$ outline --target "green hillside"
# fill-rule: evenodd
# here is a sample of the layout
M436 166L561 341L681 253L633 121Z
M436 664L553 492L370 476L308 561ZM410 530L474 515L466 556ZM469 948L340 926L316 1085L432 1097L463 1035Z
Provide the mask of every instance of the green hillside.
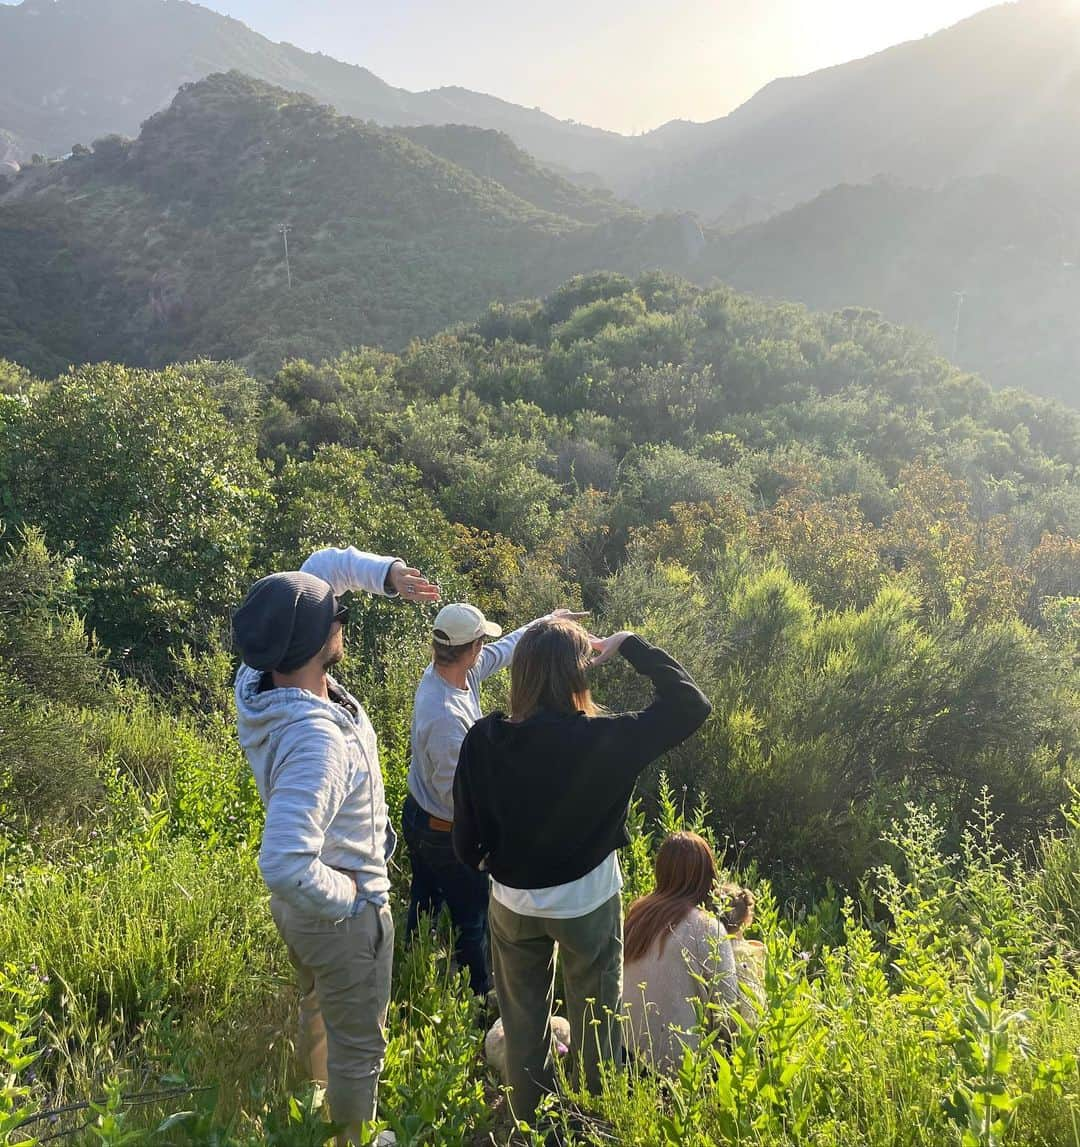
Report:
M1044 640L1075 640L1071 602L1080 583L1080 416L1018 392L999 393L936 356L922 339L866 310L820 315L653 273L636 280L606 272L573 278L543 300L494 305L474 324L413 343L399 355L369 347L321 362L293 360L263 383L234 367L203 363L150 374L117 366L85 367L40 387L17 375L0 375L3 389L27 400L0 398L1 491L7 525L41 528L48 547L77 556L76 589L96 633L130 669L170 678L185 646L208 651L250 564L294 562L304 547L366 531L368 544L412 549L450 585L465 574L500 616L531 611L550 599L571 595L616 621L642 612L680 633L733 712L772 688L758 745L771 765L743 773L745 743L717 722L714 741L677 758L680 778L760 821L769 785L793 785L806 799L767 814L761 860L787 855L814 816L823 839L798 843L820 871L847 875L868 838L847 838L845 803L871 790L894 812L911 768L923 790L959 813L983 779L1015 804L1015 832L1051 813L1071 772L1075 717L1064 694L1053 693L1057 726L1028 782L1016 788L1020 760L1049 726L993 714L995 753L981 754L982 726L949 719L949 704L921 692L956 688L960 663L918 683L920 699L903 736L882 728L873 747L855 748L861 722L837 718L832 730L818 729L804 694L815 674L813 626L832 612L887 609L959 656L976 634L1004 625L990 660L1020 641L1021 625ZM733 586L749 576L775 577L774 557L801 588L761 589L761 616L741 637ZM686 577L727 589L680 617L676 608ZM986 673L1052 672L1048 661L986 661ZM783 658L768 653L771 626L794 626ZM966 791L955 787L960 759L971 769ZM1008 705L1035 704L1023 689Z
M930 334L941 352L1000 386L1018 386L1077 406L1080 396L1080 220L1016 182L995 177L958 181L940 190L918 189L883 180L865 186L840 186L791 211L717 239L694 270L697 276L715 275L739 288L769 297L796 300L821 310L865 305Z
M234 733L229 613L254 579L333 543L401 555L508 627L564 604L588 607L593 632L631 629L676 654L713 703L709 721L642 777L621 863L626 904L651 889L657 844L679 828L707 834L729 876L757 893L753 935L767 950L760 1005L726 1037L725 1014L708 1012L694 1025L703 1042L666 1075L631 1062L589 1097L567 1080L534 1144L556 1124L564 1147L1076 1147L1080 1088L1080 416L1018 392L999 393L935 355L925 340L865 309L822 315L654 274L576 276L544 298L494 305L476 322L412 343L398 355L367 347L318 362L293 360L267 379L209 360L150 371L102 363L41 380L0 361L0 1071L0 1138L175 1147L313 1147L332 1138L315 1092L292 1064L296 996L256 863L264 812ZM379 1115L403 1147L511 1147L513 1127L495 1074L482 1060L485 1012L454 967L445 927L404 944L408 858L390 866L398 945ZM354 594L340 675L372 717L393 822L402 823L414 687L430 656L431 609ZM639 708L649 697L639 678L621 663L588 669L597 701L615 712ZM186 187L182 152L147 169ZM206 211L233 192L204 167ZM233 129L214 155L260 146ZM487 707L505 704L505 679L485 683Z
M520 190L581 216L593 214L605 221L589 224L546 210L396 134L337 115L314 101L232 73L190 85L130 143L111 137L59 164L30 168L0 188L0 228L8 255L0 266L0 353L46 373L71 362L112 358L151 365L196 355L236 357L271 370L289 355L321 355L365 342L393 347L480 312L490 301L548 290L572 271L602 266L635 271L654 264L678 267L687 261L680 226L601 206L602 202L518 160ZM290 268L285 267L282 225L289 225Z
M66 154L73 145L116 132L134 137L142 121L167 105L180 85L231 69L320 100L344 114L386 125L467 125L504 133L531 155L567 174L583 173L647 210L697 211L705 222L737 226L787 210L831 187L889 175L913 186L940 187L956 179L995 174L1019 180L1064 209L1075 201L1080 179L1075 143L1080 91L1080 18L1071 0L1023 0L994 6L933 35L808 75L776 79L728 115L703 123L674 121L640 137L623 137L458 87L415 93L391 86L367 69L270 41L242 23L185 0L25 0L17 5L0 4L0 158Z
M485 179L493 180L512 193L542 209L583 222L597 222L614 219L635 213L635 209L615 200L610 193L586 189L541 165L530 155L517 146L507 134L463 125L451 124L396 128L396 131L431 151Z
M291 355L318 357L364 343L394 348L480 313L492 300L545 292L574 271L663 268L824 310L866 305L930 334L940 351L999 386L1018 386L1077 405L1080 344L1074 317L1080 304L1080 235L1072 215L1018 182L997 177L963 180L936 191L885 181L835 188L794 210L737 231L703 233L691 215L647 216L601 193L584 190L542 167L503 134L464 126L418 127L393 132L344 118L306 98L230 73L189 86L130 143L111 138L61 163L38 166L0 183L0 354L46 374L83 361L110 360L153 366L198 355L239 358L265 374ZM290 268L285 270L282 224L289 225Z

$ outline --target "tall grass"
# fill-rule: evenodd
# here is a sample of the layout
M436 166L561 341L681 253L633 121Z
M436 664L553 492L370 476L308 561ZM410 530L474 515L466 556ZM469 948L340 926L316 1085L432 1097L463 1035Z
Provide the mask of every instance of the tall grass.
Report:
M758 881L760 934L768 947L766 998L757 1024L742 1024L730 1039L705 1014L701 1046L667 1079L635 1066L611 1073L601 1096L578 1096L571 1085L549 1114L569 1143L600 1144L923 1147L1080 1147L1080 991L1075 954L1057 920L1077 908L1065 858L1077 850L1076 830L1047 844L1048 867L1029 874L996 847L987 803L958 855L944 855L934 814L914 809L891 833L895 862L868 875L860 903L832 896L808 911L777 905L766 882ZM14 1144L30 1131L78 1129L74 1142L317 1143L329 1134L313 1094L293 1066L292 1029L295 998L283 949L273 927L249 842L207 845L204 827L173 819L162 797L137 826L121 820L82 847L25 864L26 853L8 852L17 871L0 906L0 947L6 963L3 1028L37 1056L10 1072L9 1106L24 1113L95 1099L97 1106L4 1134ZM510 1132L497 1086L482 1061L480 1008L452 965L444 928L397 953L391 1034L382 1094L382 1118L405 1145L505 1142ZM651 832L639 832L630 851L640 867L664 832L695 821L668 792ZM170 1094L136 1107L123 1098L164 1091ZM182 1086L212 1088L192 1095L171 1093Z
M766 996L757 1024L741 1024L733 1036L703 1014L701 1046L667 1079L636 1067L611 1072L601 1096L582 1096L570 1082L547 1116L568 1143L843 1147L1080 1147L1080 978L1080 799L1067 808L1062 831L1044 840L1036 857L1010 856L998 841L991 799L984 793L954 853L945 848L950 835L933 809L912 808L886 837L890 862L867 873L854 898L830 888L814 903L780 903L752 868L731 874L757 887L758 932L768 948ZM135 689L111 706L82 712L83 750L94 763L102 794L99 812L79 829L0 838L0 1144L24 1142L30 1134L96 1143L309 1144L328 1138L318 1093L299 1075L293 1052L294 987L255 862L262 812L223 707L202 716L170 714ZM399 938L381 1117L403 1145L505 1143L511 1131L498 1085L482 1061L483 1016L454 967L444 926L407 949ZM713 817L693 793L660 780L652 818L634 809L631 844L623 854L627 900L650 890L654 849L667 833L687 826L708 834ZM399 815L407 763L407 728L399 720L379 732L393 815ZM406 712L416 665L361 681L381 712ZM409 880L403 855L394 866L395 907L401 918ZM740 842L714 840L726 864L738 867Z

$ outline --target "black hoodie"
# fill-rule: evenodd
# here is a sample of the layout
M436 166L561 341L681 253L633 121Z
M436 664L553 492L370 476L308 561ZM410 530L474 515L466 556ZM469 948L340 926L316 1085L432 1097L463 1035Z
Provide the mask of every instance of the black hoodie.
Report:
M623 641L619 653L655 686L655 698L647 709L634 713L594 716L541 712L516 725L497 711L473 725L462 744L454 785L453 847L460 861L478 870L483 862L496 881L514 888L539 889L567 883L588 874L613 851L629 842L626 826L629 804L637 778L651 762L690 736L709 716L711 704L680 665L666 653L633 635Z

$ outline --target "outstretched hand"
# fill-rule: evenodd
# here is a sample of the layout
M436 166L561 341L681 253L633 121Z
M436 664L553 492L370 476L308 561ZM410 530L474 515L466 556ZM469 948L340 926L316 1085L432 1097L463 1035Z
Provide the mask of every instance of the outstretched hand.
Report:
M589 639L595 656L590 663L590 668L599 666L605 663L615 656L625 639L633 635L628 631L620 631L605 638L598 638L590 634Z
M567 607L561 607L552 611L550 618L560 620L578 620L588 616L588 611L580 612L575 612Z
M403 600L423 603L440 601L440 590L438 585L428 581L418 569L399 564L394 566L390 573L389 578L392 587Z

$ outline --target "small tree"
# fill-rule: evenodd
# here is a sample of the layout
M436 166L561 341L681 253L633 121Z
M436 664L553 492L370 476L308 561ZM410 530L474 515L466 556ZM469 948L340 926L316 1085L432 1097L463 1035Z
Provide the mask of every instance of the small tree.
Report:
M76 370L30 398L29 404L0 426L0 446L7 462L0 472L0 503L7 506L11 522L40 526L51 549L77 558L77 587L86 600L88 621L116 654L129 655L144 667L164 668L170 650L211 645L246 582L252 537L260 530L266 475L251 446L228 426L209 390L194 377L174 369L152 373L101 364Z

